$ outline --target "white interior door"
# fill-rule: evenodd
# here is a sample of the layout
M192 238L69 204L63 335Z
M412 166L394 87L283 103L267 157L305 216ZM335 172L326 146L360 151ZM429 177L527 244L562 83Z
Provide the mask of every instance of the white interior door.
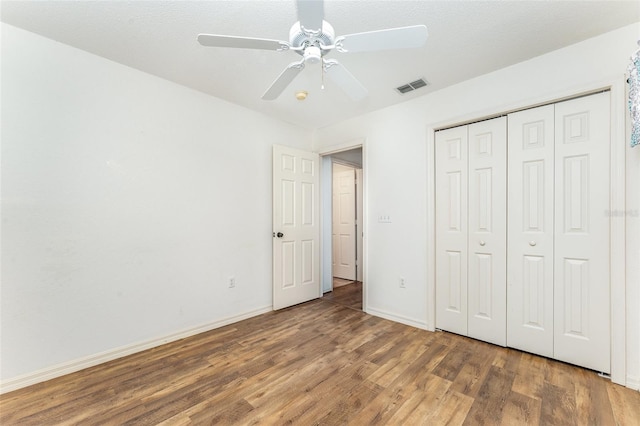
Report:
M506 179L507 131L507 118L505 116L468 125L468 160L469 166L468 205L468 336L506 347L506 223L507 219L506 204L507 183Z
M610 239L609 235L610 177L610 93L606 92L556 104L555 111L555 249L554 300L555 305L554 324L554 358L607 373L610 369L610 294L609 271Z
M280 309L310 300L321 296L319 265L319 155L274 144L273 151L273 309Z
M356 280L356 206L355 169L337 164L333 164L333 222L332 226L333 248L333 276L336 277L351 280Z
M436 188L435 204L436 208L435 228L436 238L436 327L467 336L467 290L468 198L468 161L467 126L438 131L435 136Z
M554 286L553 275L554 219L554 105L548 105L514 113L508 116L508 137L509 143L508 166L508 212L508 285L507 338L508 346L553 358Z

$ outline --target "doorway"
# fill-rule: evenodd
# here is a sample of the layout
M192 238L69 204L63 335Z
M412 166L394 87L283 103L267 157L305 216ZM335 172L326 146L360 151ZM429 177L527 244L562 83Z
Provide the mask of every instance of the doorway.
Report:
M363 187L363 162L362 147L340 151L322 156L322 242L323 246L322 267L323 276L322 281L323 300L358 310L363 310L363 282L364 278L363 233L364 194Z

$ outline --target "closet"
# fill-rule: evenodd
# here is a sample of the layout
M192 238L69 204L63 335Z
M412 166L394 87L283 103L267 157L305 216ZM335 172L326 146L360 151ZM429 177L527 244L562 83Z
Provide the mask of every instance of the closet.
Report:
M436 327L504 346L506 342L506 143L507 120L504 116L436 133L436 300Z
M604 372L610 372L609 252L610 156L610 108L609 91L512 113L507 116L436 132L436 327L489 342L538 354Z

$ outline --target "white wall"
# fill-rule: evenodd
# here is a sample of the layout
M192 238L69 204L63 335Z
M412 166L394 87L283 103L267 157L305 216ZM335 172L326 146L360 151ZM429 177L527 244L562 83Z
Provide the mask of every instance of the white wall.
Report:
M618 89L614 111L618 117L625 113L626 101L620 93L624 85L624 75L630 56L637 48L636 42L640 37L640 22L583 42L421 97L414 100L318 130L314 136L315 146L320 151L344 141L359 138L366 139L367 165L368 232L366 240L368 257L367 270L368 312L427 328L433 327L433 301L430 297L432 290L433 257L430 247L433 212L433 158L431 153L433 128L450 125L568 96L616 82ZM629 386L640 385L640 246L640 217L627 215L627 243L629 260L627 264L626 313L627 330L626 379ZM640 148L627 150L627 211L640 209L637 185L640 180ZM378 223L377 217L384 214L392 216L392 224ZM406 290L398 287L398 278L402 275L406 280ZM614 143L623 144L623 134L618 134Z
M2 172L1 379L5 385L58 373L175 336L269 310L272 304L271 269L271 146L276 143L310 150L311 133L248 110L7 25L2 24ZM228 289L228 277L236 277L236 288Z

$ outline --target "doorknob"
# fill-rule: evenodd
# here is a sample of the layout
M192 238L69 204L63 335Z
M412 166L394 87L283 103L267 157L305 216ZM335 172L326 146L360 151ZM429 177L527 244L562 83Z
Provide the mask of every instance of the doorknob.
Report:
M278 232L275 236L279 237L277 238L281 238L285 235L281 232Z
M533 247L534 246L536 246L536 242L535 241L531 241L530 240L529 245Z
M480 246L485 246L486 242L485 244L485 241L482 240L479 242Z

